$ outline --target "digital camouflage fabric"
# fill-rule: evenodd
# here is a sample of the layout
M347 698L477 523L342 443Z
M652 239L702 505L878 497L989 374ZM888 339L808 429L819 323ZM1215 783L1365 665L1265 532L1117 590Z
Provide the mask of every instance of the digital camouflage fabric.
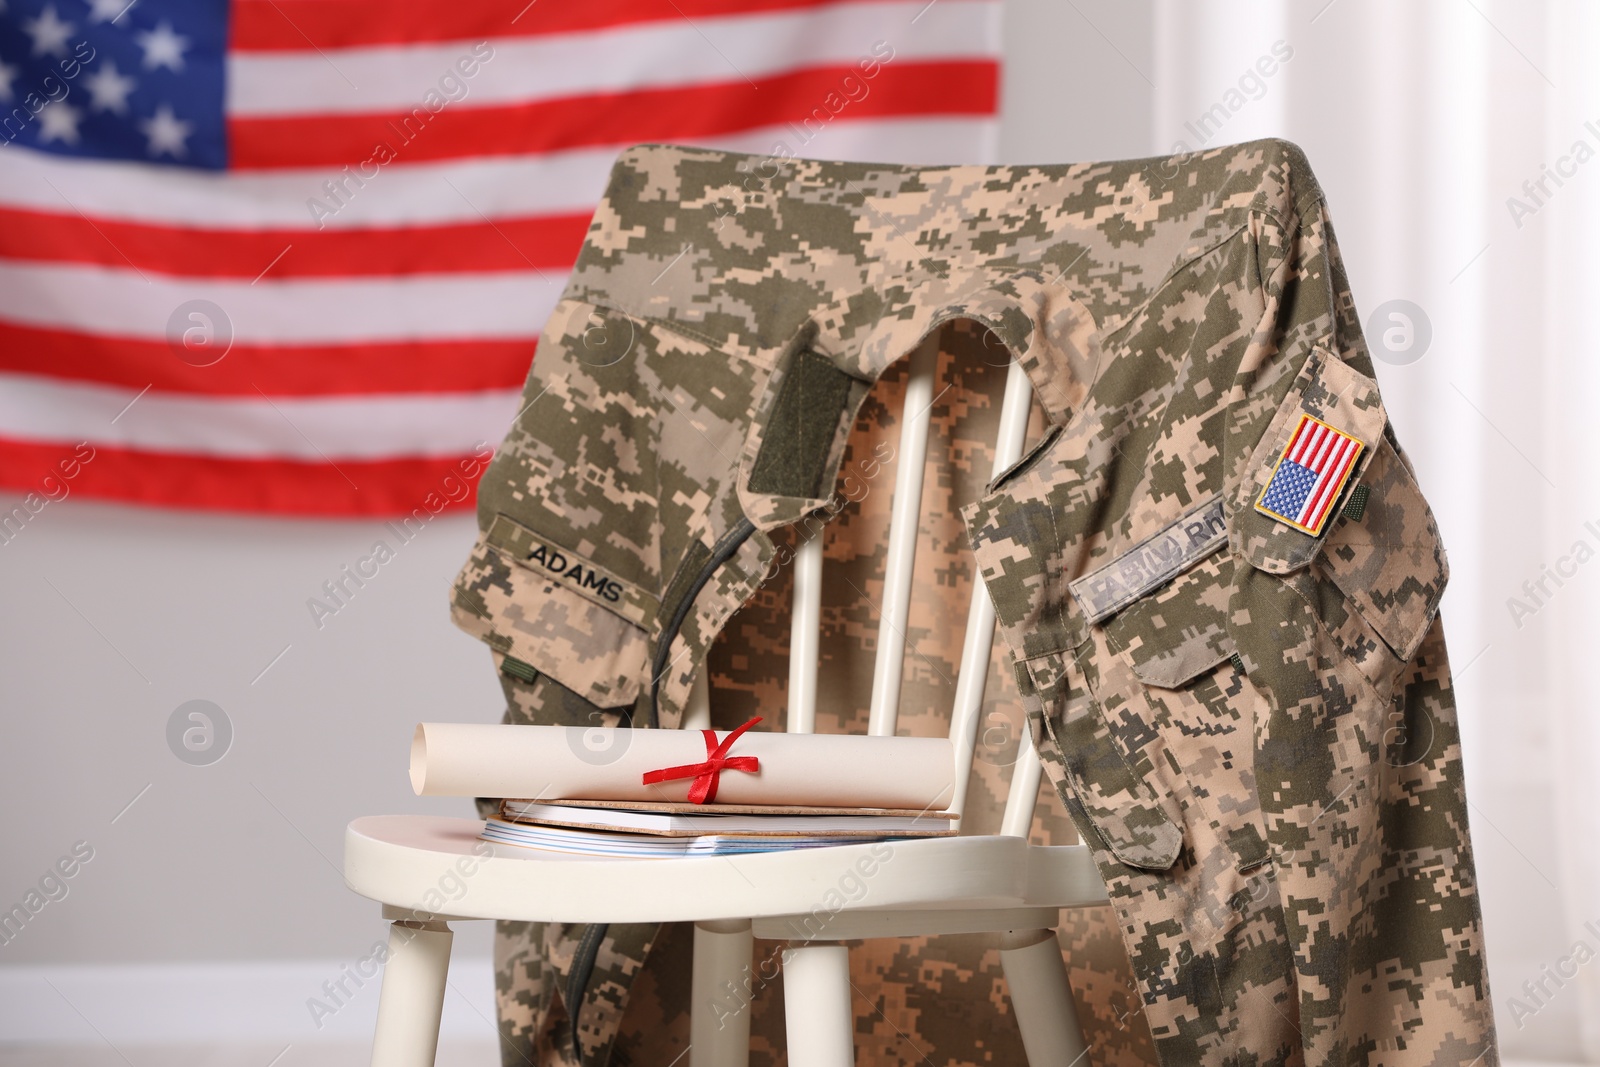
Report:
M1116 966L1070 962L1098 1062L1137 1062L1148 1039L1165 1064L1496 1064L1450 679L1436 611L1447 573L1437 530L1384 414L1319 190L1299 150L1268 140L1182 156L1052 167L919 168L774 159L671 147L634 148L619 159L565 295L546 328L517 422L479 486L481 538L453 594L455 619L495 650L513 720L675 727L697 672L709 666L719 726L784 706L783 565L797 524L823 525L829 562L822 703L845 728L858 720L876 625L888 441L862 427L891 421L894 364L940 330L944 451L918 557L918 605L963 604L977 561L1009 652L985 713L1033 732L1053 791L1100 863L1149 1027L1131 1026ZM507 1062L575 1062L568 1004L577 1004L582 1063L667 1062L684 1047L687 936L679 928L505 929L500 990ZM870 942L853 953L861 1063L1019 1061L990 946ZM905 728L942 733L961 611L913 609ZM1017 466L985 487L999 370L1014 360L1027 372L1043 415L1038 442ZM781 1058L781 1018L765 988L754 1005L756 1063ZM1102 933L1066 923L1068 947L1105 951ZM1315 419L1314 448L1288 448L1304 418ZM1004 769L979 762L991 797Z
M915 579L900 730L923 737L946 734L968 602L976 572L955 504L979 494L990 471L1008 354L968 323L958 323L944 335L932 421ZM862 1064L1014 1064L1025 1060L994 941L984 935L863 941L851 944L858 1060ZM887 370L858 412L823 535L828 581L823 591L819 731L866 732L877 610L884 574L890 488L896 481L904 363ZM497 982L505 1064L572 1064L571 1028L563 997L577 943L585 927L501 922L496 934ZM1089 1061L1100 1067L1137 1067L1155 1062L1114 914L1103 906L1064 913L1061 927L1082 1025L1095 1048ZM580 1012L589 1063L600 1062L602 1032L589 1028L592 1019L609 1018L617 1029L610 1064L671 1064L688 1044L691 927L667 923L634 961L641 959L620 1019L591 998ZM718 636L709 656L716 693L713 724L723 730L777 709L780 730L788 675L790 570L775 571ZM1005 651L996 644L963 832L998 833L1009 774L1025 719ZM620 717L576 702L548 679L530 684L501 672L510 723L614 724ZM780 973L752 990L752 1065L767 1067L785 1062ZM1036 843L1073 844L1072 823L1047 783L1042 788L1032 835ZM781 943L757 943L752 974L773 975ZM637 937L641 927L618 927L616 937Z

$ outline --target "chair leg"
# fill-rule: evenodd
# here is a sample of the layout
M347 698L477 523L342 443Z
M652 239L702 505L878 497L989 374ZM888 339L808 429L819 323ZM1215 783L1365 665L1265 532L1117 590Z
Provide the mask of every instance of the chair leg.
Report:
M392 924L379 1001L377 1025L371 1059L371 1067L434 1067L453 933L443 921L397 921Z
M788 949L783 956L783 970L788 1061L791 1067L853 1067L853 1015L849 971L848 949L844 945L812 944Z
M1001 936L1001 958L1028 1061L1034 1067L1070 1067L1084 1056L1086 1045L1077 1018L1065 964L1054 930L1009 931Z
M751 971L753 940L750 920L719 920L698 922L695 926L692 970L690 1067L746 1067L749 1060L751 1010L749 1006L755 991Z

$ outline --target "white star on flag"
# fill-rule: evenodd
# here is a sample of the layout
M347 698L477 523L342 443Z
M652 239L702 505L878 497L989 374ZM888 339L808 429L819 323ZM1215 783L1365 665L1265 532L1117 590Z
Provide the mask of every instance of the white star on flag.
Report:
M179 159L186 154L186 139L192 131L192 124L178 119L168 105L162 104L151 119L141 121L140 127L148 139L148 151L153 157L165 152Z
M104 110L119 114L127 113L127 99L137 83L134 78L120 74L114 62L108 59L84 82L91 95L91 109L97 111Z
M0 102L10 102L15 95L11 84L19 73L18 68L0 62Z
M46 6L37 18L24 23L25 32L33 39L32 54L37 56L45 54L65 56L67 52L67 41L74 28L73 24L60 20L53 5Z
M79 139L78 124L83 117L82 112L61 101L51 101L42 108L38 115L40 125L39 140L42 144L60 140L67 144L76 144Z
M161 21L154 30L136 35L136 39L144 51L143 64L146 69L153 69L164 66L175 72L181 71L184 65L183 52L188 46L188 39L175 33L169 22Z

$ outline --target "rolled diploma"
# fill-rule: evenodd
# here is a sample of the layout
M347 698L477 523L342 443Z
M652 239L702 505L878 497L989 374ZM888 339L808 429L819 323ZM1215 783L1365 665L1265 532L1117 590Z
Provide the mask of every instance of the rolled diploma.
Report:
M501 797L538 800L687 801L692 777L646 786L641 780L647 771L705 762L708 750L700 730L687 730L434 723L420 723L414 731L409 777L417 795ZM749 731L737 738L727 756L755 756L761 763L757 772L722 769L715 801L732 804L876 807L942 811L953 797L953 747L947 738L886 737Z

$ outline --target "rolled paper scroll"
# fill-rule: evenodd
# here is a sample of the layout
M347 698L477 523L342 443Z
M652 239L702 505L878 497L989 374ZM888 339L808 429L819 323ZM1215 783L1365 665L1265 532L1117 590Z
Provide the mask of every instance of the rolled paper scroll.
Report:
M409 771L417 795L508 797L524 799L660 802L688 802L692 778L645 784L644 775L661 768L704 762L707 746L699 730L421 723L414 733ZM848 807L941 811L953 800L954 758L952 745L947 738L886 737L749 731L739 736L731 754L757 758L757 771L722 770L714 805Z

